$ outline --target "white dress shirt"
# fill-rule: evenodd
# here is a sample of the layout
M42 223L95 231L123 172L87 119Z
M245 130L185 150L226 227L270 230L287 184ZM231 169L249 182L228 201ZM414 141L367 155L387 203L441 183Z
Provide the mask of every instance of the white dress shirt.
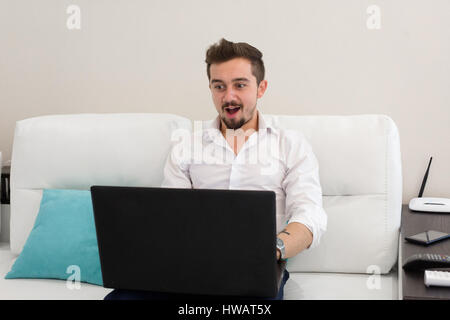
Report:
M326 230L327 216L322 206L322 192L320 183L318 162L310 145L302 133L294 130L279 129L268 122L258 109L258 131L251 134L240 150L237 156L220 131L220 118L208 121L194 121L194 132L179 130L172 135L173 146L164 167L164 180L161 187L214 189L269 190L274 191L276 195L276 224L277 234L283 230L288 223L297 222L304 224L313 234L313 242L309 248L315 248L319 243L321 236Z

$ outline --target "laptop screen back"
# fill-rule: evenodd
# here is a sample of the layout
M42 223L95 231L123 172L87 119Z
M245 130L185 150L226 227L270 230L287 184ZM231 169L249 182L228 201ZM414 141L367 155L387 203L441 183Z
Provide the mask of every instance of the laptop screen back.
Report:
M277 294L277 280L275 206L275 192L269 191L191 189L130 187L100 186L92 186L91 189L104 287L112 288L212 295L228 295L272 297Z

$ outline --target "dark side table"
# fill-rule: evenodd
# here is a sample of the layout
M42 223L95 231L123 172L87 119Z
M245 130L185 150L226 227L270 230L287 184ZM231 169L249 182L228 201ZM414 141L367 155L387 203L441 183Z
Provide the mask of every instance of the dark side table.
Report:
M450 299L450 287L427 287L424 283L424 271L406 271L402 269L402 264L409 256L419 253L429 253L450 255L450 238L428 246L424 246L407 242L404 238L427 230L435 230L450 233L450 213L428 213L411 211L407 205L403 205L402 208L400 243L399 277L401 282L400 298L407 300L414 299ZM450 271L450 269L440 269L438 270Z
M6 166L1 168L0 191L0 203L3 204L10 204L10 166Z

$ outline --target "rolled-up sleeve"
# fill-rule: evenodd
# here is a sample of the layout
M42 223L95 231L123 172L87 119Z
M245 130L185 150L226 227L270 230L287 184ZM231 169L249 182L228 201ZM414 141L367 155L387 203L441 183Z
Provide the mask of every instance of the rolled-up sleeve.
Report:
M289 150L286 155L286 173L282 185L286 195L286 212L288 219L288 223L297 222L304 224L313 234L313 240L308 249L316 247L320 242L321 237L326 230L327 224L327 216L322 205L322 189L320 183L318 161L312 150L311 146L304 135L298 132L291 133L286 146Z

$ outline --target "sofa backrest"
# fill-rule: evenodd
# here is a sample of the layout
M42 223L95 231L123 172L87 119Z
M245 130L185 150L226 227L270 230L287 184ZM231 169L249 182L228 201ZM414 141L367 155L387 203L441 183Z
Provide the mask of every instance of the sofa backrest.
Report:
M301 131L309 141L318 160L323 199L323 205L328 217L327 231L323 236L318 247L310 251L306 250L295 257L288 260L289 271L314 272L370 273L388 273L397 261L398 241L402 201L402 179L400 145L398 130L392 119L384 115L320 116L286 116L266 115L278 127Z
M33 226L38 212L43 189L70 189L89 190L91 185L151 186L160 187L163 177L163 166L171 146L171 135L174 129L182 128L191 131L191 120L171 114L130 113L118 114L86 114L41 116L18 121L16 125L13 146L11 168L11 198L10 241L11 251L16 254L20 253Z
M307 250L288 261L288 269L292 272L388 273L396 261L401 209L402 182L399 135L394 122L389 117L381 115L331 116L294 116L266 115L277 127L301 131L308 139L319 162L324 208L328 215L328 226L319 246L311 251ZM14 254L19 254L31 230L38 211L43 188L88 190L91 185L98 184L106 185L159 186L163 177L163 166L171 145L171 132L179 128L192 129L191 120L177 116L165 114L80 114L45 116L27 119L17 122L13 147L11 175L11 249Z

